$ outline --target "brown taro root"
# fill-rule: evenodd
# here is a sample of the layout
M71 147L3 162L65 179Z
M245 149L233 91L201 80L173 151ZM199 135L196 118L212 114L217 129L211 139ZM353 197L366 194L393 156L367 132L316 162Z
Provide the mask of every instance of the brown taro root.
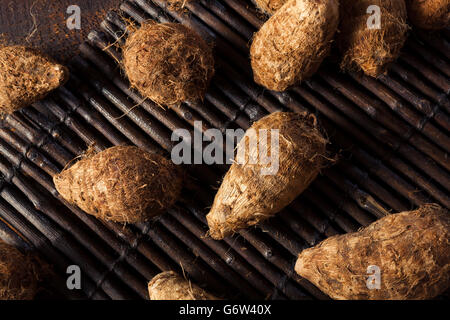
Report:
M64 84L68 77L68 72L67 68L55 62L54 60L35 49L29 48L22 46L5 46L0 48L0 112L9 114L21 108L29 105L45 97L51 91Z
M288 112L277 112L263 118L252 125L238 145L236 159L225 176L216 196L212 207L207 217L211 237L215 239L222 239L236 231L256 224L276 214L302 193L315 178L325 163L327 141L321 131L314 117Z
M258 8L259 8L266 13L271 15L273 14L279 9L288 1L286 0L254 0L254 1Z
M295 84L313 75L321 64L324 58L328 55L332 40L338 25L339 13L337 0L289 0L267 21L255 35L250 51L252 67L255 81L271 90L282 91Z
M406 2L408 13L408 17L413 25L419 28L431 30L437 30L445 28L450 26L450 0L406 0Z
M384 217L358 232L335 236L327 239L315 247L307 249L300 253L295 269L298 274L312 282L320 289L334 299L356 299L397 300L430 299L444 292L450 285L450 212L437 205L432 204L423 206L417 210L395 214ZM367 283L374 284L373 279L369 279L369 266L378 266L381 281L379 289L373 287L369 289Z
M69 168L64 170L53 178L56 188L63 198L69 202L75 204L88 213L101 219L110 220L122 223L134 223L146 221L153 217L162 213L178 199L182 186L182 175L179 168L175 166L172 162L157 154L152 154L133 146L116 146L81 160Z
M35 262L31 257L22 253L14 247L0 240L0 300L31 300L35 297L38 287L38 280Z
M148 288L150 300L217 300L217 298L202 289L189 281L183 278L171 270L166 272L163 272L155 276L148 284Z
M408 26L406 22L407 17L406 8L404 0L340 0L340 30L337 42L342 55L341 68L345 70L356 70L361 69L369 76L376 77L386 71L387 65L397 59L404 44L407 36ZM369 29L368 24L372 27L376 27L376 25L371 23L377 21L371 18L376 17L376 12L367 13L369 6L378 6L380 9L380 29L373 28Z
M177 105L184 101L189 100L203 99L214 72L214 59L211 47L198 35L192 30L180 24L147 22L142 24L141 28L129 36L123 49L123 65L132 86L138 89L142 95L161 105Z

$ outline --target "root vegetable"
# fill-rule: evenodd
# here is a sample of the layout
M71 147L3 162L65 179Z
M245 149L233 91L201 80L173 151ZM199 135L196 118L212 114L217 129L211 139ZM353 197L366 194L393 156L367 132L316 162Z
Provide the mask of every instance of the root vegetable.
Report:
M22 46L5 46L0 49L0 112L9 114L23 107L25 107L43 98L51 91L64 84L68 77L68 72L67 68L55 62L54 60L35 49L29 48Z
M189 281L183 278L171 270L166 272L163 272L157 275L149 282L148 287L150 300L217 300L217 298L202 289Z
M214 60L211 47L198 35L192 30L180 24L147 22L139 29L129 36L123 49L123 65L132 86L138 89L142 95L161 105L176 105L187 100L203 99L214 72Z
M116 146L81 160L71 167L54 176L54 181L56 188L63 198L69 202L77 205L86 212L99 218L124 223L134 223L146 221L153 217L162 213L177 200L182 188L182 175L179 169L170 161L159 155L148 153L136 147L130 146Z
M337 29L339 16L338 0L289 0L264 24L254 37L250 52L255 81L271 90L282 91L295 84L311 76L316 72L323 60L328 54L333 37Z
M310 183L315 179L325 162L326 149L327 141L319 128L314 117L295 113L277 112L263 118L255 123L246 133L238 145L236 159L225 176L207 218L210 236L216 239L222 239L236 231L256 224L274 215L285 207L307 188ZM279 130L272 133L271 130ZM258 155L268 155L263 157Z
M349 234L336 236L327 239L315 247L307 249L300 253L295 269L298 274L312 282L325 293L335 299L430 299L444 292L450 285L450 212L437 205L425 205L417 210L390 215L382 218L361 231ZM378 266L381 280L379 289L369 289L367 285L368 269L370 265Z
M38 286L38 280L35 263L30 257L22 253L14 247L0 240L0 300L32 300L35 296Z
M450 26L450 0L406 0L406 3L408 11L408 17L413 25L423 29L433 30L437 30L445 28Z
M406 40L408 27L406 23L407 15L406 8L404 0L340 0L340 17L341 19L339 35L337 39L338 45L343 56L341 64L341 68L347 70L354 70L361 69L369 76L376 77L386 71L387 65L397 59ZM373 8L378 7L380 10L379 16L375 10L371 14L367 13L369 7ZM380 24L378 29L376 25L378 15Z
M264 12L271 15L273 14L279 9L288 1L286 0L254 0L254 1L258 8L259 8Z

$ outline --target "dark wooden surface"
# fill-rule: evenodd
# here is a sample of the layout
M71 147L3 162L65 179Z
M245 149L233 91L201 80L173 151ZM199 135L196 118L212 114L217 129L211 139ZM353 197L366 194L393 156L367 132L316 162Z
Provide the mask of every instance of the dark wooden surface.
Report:
M0 0L0 33L2 42L10 44L20 44L37 47L52 56L63 62L78 52L78 45L85 40L87 34L93 29L97 27L99 23L104 17L107 11L118 6L121 0ZM68 30L66 22L70 14L66 13L67 9L71 5L78 5L81 10L81 30Z

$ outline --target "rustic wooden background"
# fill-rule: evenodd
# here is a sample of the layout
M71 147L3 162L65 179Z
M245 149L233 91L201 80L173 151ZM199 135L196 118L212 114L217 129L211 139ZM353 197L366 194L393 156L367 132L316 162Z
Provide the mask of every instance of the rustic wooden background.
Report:
M78 52L78 46L86 37L89 32L96 27L103 18L107 11L119 5L120 0L4 0L0 0L0 30L1 42L11 44L20 44L32 46L39 48L48 54L64 62ZM81 10L81 30L68 30L66 22L70 14L65 13L70 5L78 5Z

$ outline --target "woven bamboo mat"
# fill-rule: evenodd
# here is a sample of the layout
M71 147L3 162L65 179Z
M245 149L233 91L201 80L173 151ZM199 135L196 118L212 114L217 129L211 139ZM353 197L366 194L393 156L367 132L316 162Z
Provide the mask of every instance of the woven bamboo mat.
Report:
M195 282L225 298L272 299L326 299L319 290L292 272L297 253L332 235L355 231L381 217L378 205L392 212L407 210L428 202L436 202L450 209L450 162L447 157L450 147L450 30L429 34L413 31L401 57L390 69L389 73L376 80L356 73L341 74L331 56L312 79L284 93L265 91L253 82L248 55L251 36L265 20L248 0L207 0L188 2L182 12L166 10L164 1L130 0L123 3L119 10L108 13L99 29L90 33L87 42L80 46L81 54L69 64L72 74L71 81L44 100L3 119L0 131L0 237L21 246L35 248L51 263L63 278L68 265L77 264L83 271L82 292L88 299L147 299L146 282L162 269L184 272ZM192 165L188 167L193 182L187 184L181 200L165 214L150 223L124 226L97 220L61 199L50 178L91 144L98 150L121 144L134 144L146 150L169 155L172 147L171 132L178 128L185 128L192 132L194 121L202 120L203 129L218 128L224 133L227 128L248 128L252 122L269 113L280 110L310 111L316 114L328 133L332 151L339 154L339 161L324 172L300 197L273 219L221 241L215 241L205 236L207 229L205 217L219 182L227 168L223 166ZM214 43L217 73L203 103L187 103L177 108L164 110L132 90L117 65L121 58L120 45L124 43L130 22L139 23L148 19L180 22L193 28L207 40Z

